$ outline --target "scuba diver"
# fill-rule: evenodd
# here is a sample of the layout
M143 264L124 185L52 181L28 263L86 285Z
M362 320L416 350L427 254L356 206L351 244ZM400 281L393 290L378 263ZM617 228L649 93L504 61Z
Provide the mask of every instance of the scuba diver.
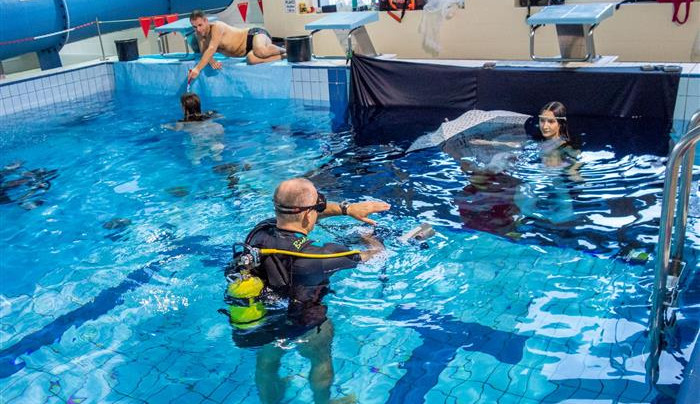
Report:
M334 376L331 355L333 324L326 316L327 308L321 301L329 291L329 278L336 271L355 267L359 262L366 261L383 250L383 245L371 236L362 237L369 249L362 251L349 249L343 245L332 243L319 244L308 237L319 219L333 216L346 215L372 225L376 224L368 215L388 210L391 205L378 201L328 203L323 194L317 191L312 182L301 177L281 182L274 194L275 218L262 221L247 236L242 250L234 255L234 265L227 268L226 275L228 281L227 298L231 304L227 313L234 328L233 339L238 347L259 347L256 363L256 381L261 401L265 403L279 402L284 398L285 382L278 373L284 351L278 340L294 340L302 356L311 361L309 379L315 403L326 403L330 401L330 389Z

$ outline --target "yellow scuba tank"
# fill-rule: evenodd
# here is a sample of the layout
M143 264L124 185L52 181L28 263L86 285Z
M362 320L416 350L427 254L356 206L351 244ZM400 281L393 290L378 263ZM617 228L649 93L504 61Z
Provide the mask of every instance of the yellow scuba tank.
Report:
M251 275L251 269L259 267L261 262L260 256L277 254L305 258L314 258L318 259L342 257L361 253L355 250L337 253L323 254L313 254L275 249L258 249L243 243L243 250L238 253L234 244L235 275L227 276L230 281L227 287L227 295L237 303L230 305L228 311L230 322L233 326L243 329L253 327L260 324L267 312L262 302L256 302L256 298L260 296L265 285L261 278Z
M238 305L231 305L229 308L229 317L231 324L239 328L248 328L257 325L265 315L267 311L261 302L256 302L255 298L259 297L264 287L264 283L260 278L253 276L247 271L242 271L239 278L228 285L227 290L228 296L235 299L247 299L248 306Z

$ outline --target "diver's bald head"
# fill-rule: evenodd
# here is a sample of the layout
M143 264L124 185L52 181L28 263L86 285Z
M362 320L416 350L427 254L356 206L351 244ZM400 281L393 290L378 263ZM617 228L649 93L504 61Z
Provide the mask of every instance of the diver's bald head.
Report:
M274 204L280 206L295 207L310 206L315 204L318 196L318 192L312 182L304 178L295 178L281 182L276 189L274 195ZM277 213L278 220L291 221L300 220L304 212L297 214L283 214Z

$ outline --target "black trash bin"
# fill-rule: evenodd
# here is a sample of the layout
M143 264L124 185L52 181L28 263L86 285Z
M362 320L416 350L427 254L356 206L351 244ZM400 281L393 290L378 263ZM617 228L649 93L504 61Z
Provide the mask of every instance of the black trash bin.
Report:
M137 42L137 39L126 39L124 40L115 40L116 47L119 61L130 61L138 59L139 57Z
M287 54L287 58L288 62L303 62L311 60L311 35L304 35L302 36L294 36L285 38L285 46Z

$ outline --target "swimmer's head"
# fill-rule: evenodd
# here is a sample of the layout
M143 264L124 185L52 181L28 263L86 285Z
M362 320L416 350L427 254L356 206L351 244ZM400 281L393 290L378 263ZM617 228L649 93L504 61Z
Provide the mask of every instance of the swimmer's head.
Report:
M202 10L194 10L190 15L189 19L192 26L196 32L200 36L208 36L210 29L210 25L208 19Z
M546 139L560 138L565 141L569 141L569 135L566 115L567 113L566 108L561 102L554 101L547 104L540 110L539 117L539 126L542 136Z
M182 94L181 99L180 99L184 114L184 121L201 120L202 113L201 112L201 103L200 99L197 94L189 92Z

